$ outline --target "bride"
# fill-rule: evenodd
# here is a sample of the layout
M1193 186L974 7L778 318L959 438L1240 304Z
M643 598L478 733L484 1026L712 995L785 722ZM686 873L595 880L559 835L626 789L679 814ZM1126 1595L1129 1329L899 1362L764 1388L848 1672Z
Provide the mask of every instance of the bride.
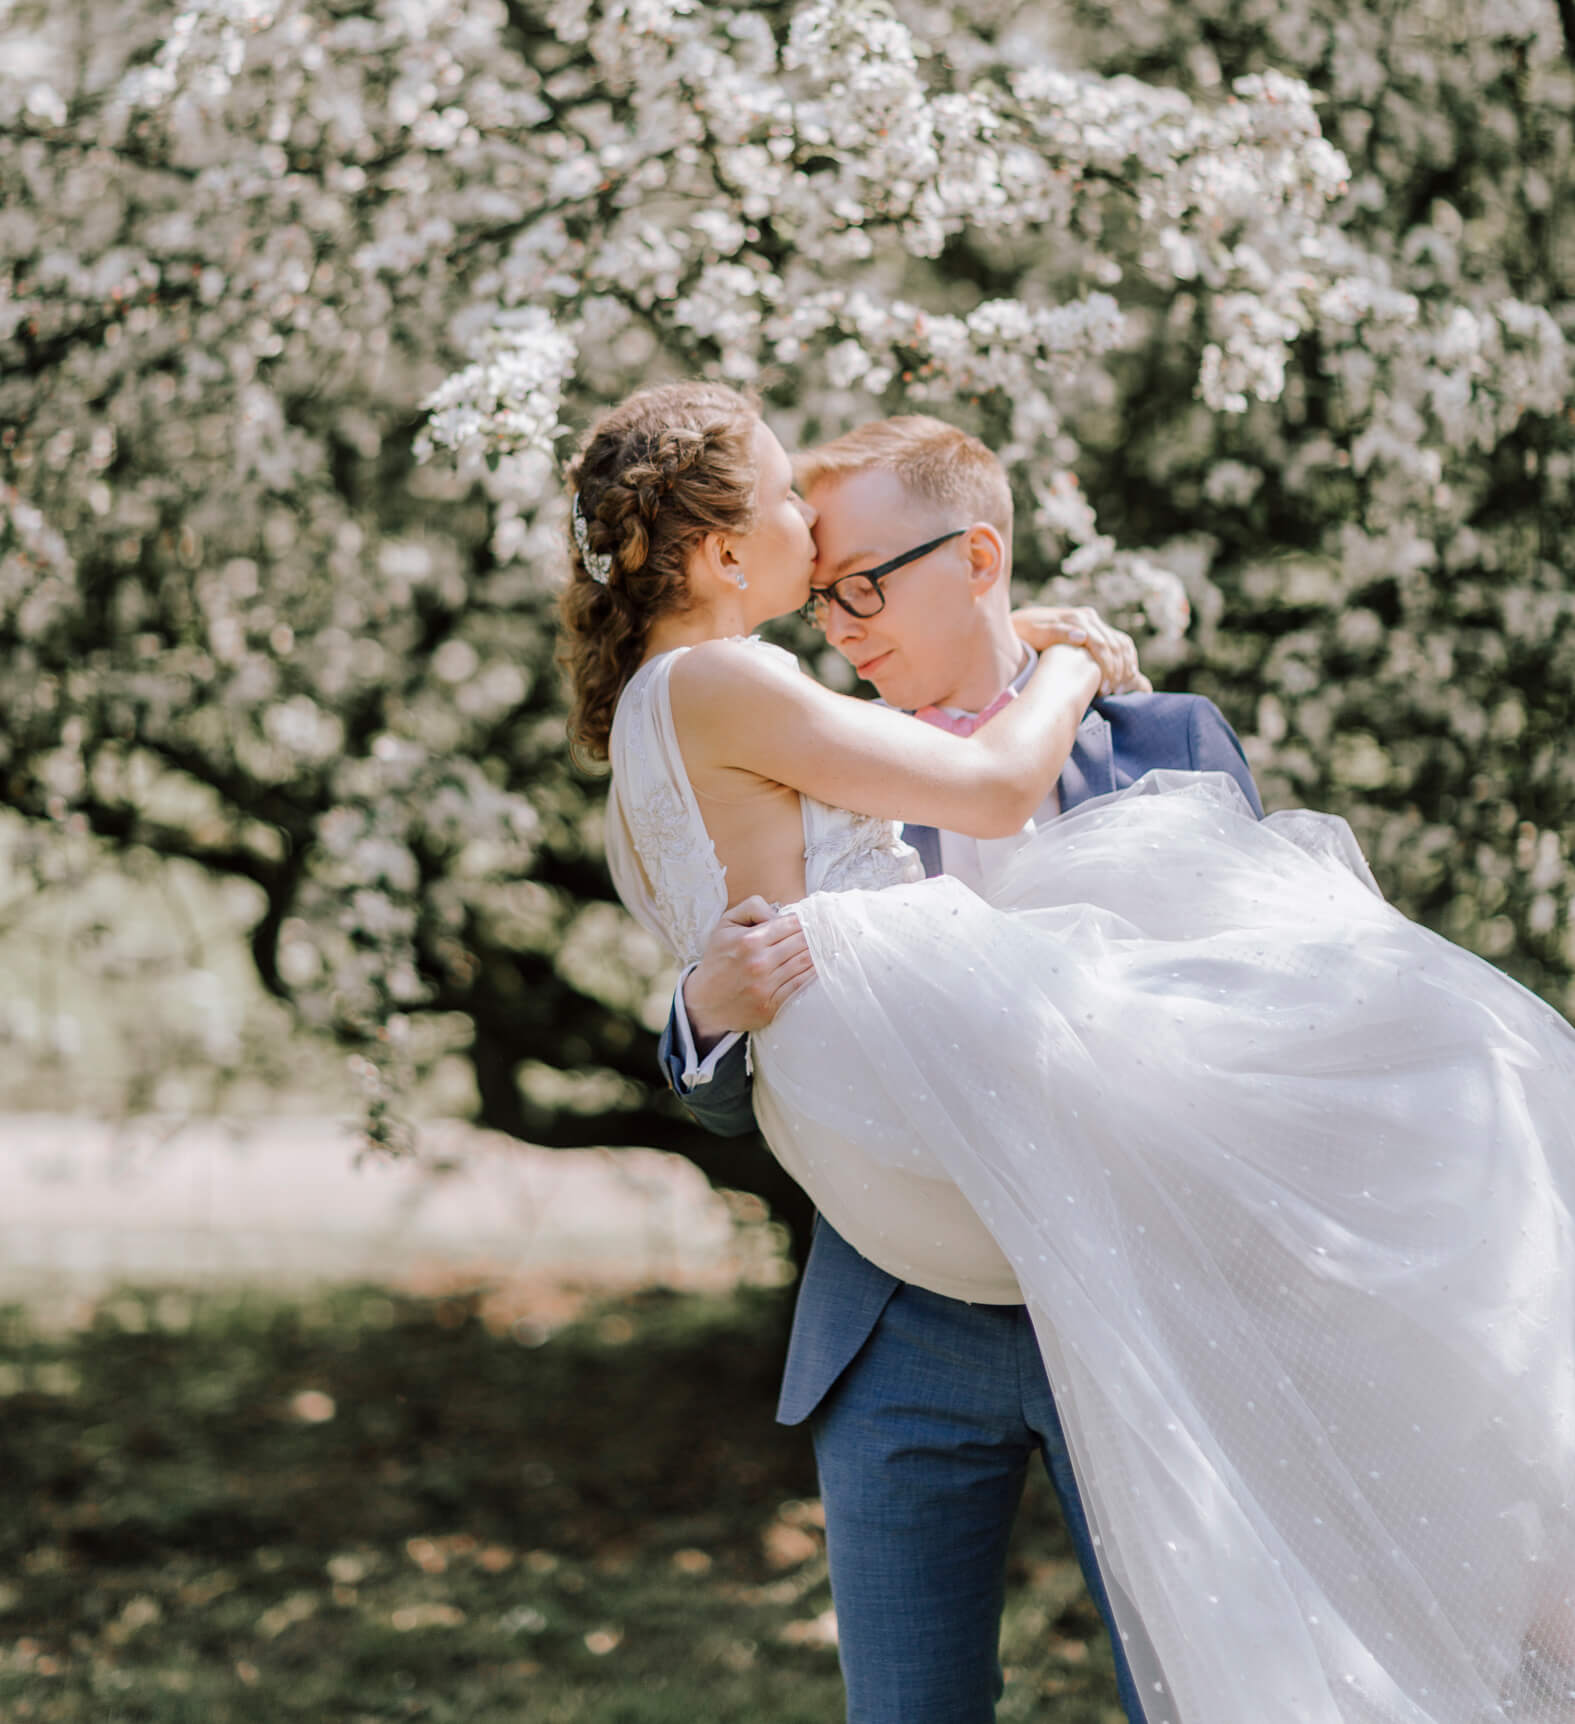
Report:
M882 1240L899 1275L912 1219L858 1213L861 1167L893 1167L963 1196L1008 1257L1028 1303L1150 1724L1470 1724L1575 1720L1575 1228L1575 1033L1529 992L1384 904L1343 821L1302 811L1257 820L1224 775L1163 773L1065 814L1026 840L983 899L953 879L925 880L896 823L910 820L986 837L1016 833L1055 781L1102 672L1087 650L1049 640L1022 695L965 738L825 690L750 630L806 602L815 549L786 455L747 401L715 385L674 385L637 394L594 427L572 467L573 573L562 604L576 743L612 764L606 846L621 898L685 962L730 905L752 895L797 906L817 975L753 1041L756 1110L774 1150L827 1209Z

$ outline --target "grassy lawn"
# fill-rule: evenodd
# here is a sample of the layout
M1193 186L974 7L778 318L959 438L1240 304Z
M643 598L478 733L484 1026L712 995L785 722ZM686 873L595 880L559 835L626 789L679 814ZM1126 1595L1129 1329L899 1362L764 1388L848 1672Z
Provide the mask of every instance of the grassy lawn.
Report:
M413 1299L364 1290L291 1305L254 1298L118 1295L71 1332L42 1334L15 1311L0 1318L0 1719L99 1724L269 1724L280 1719L567 1724L837 1724L843 1714L808 1437L771 1419L789 1302L779 1293L718 1300L657 1294L605 1306L536 1346L491 1329L471 1298ZM1042 1481L1033 1486L1014 1545L1005 1647L1009 1678L1001 1719L1107 1724L1116 1719L1107 1652Z

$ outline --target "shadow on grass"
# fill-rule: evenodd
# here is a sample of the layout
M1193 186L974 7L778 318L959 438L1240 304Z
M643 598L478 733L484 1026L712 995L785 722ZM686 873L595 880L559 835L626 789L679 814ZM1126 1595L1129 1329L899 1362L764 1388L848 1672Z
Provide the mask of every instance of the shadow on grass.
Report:
M724 1300L653 1293L607 1306L535 1347L488 1329L477 1298L412 1299L366 1290L288 1304L260 1298L118 1295L74 1333L42 1334L14 1311L0 1325L0 1718L84 1724L258 1724L281 1719L568 1724L833 1724L843 1715L818 1505L807 1437L772 1420L790 1303L781 1293L746 1293ZM1107 1653L1045 1488L1031 1489L1014 1546L1004 1650L1010 1676L1000 1718L1102 1724L1116 1715Z

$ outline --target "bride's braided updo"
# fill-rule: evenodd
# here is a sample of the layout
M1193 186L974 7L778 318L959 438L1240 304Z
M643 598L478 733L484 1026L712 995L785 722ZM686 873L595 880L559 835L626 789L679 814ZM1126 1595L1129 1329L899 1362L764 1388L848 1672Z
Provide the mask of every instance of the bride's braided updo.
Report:
M572 530L569 536L571 578L559 604L563 635L559 656L572 685L569 739L584 755L605 760L616 700L644 656L650 624L660 615L688 606L687 560L694 546L710 531L746 534L754 524L757 477L753 438L758 414L751 400L726 387L707 383L677 383L638 391L602 417L591 429L567 472L568 485L583 518L585 543L597 572L593 574Z

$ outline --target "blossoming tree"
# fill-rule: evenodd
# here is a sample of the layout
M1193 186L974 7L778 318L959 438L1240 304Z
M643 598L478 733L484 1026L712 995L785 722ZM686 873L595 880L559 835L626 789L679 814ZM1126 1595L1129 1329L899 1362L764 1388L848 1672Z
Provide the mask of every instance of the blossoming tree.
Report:
M1020 498L1017 575L1024 589L1086 594L1131 622L1168 683L1215 694L1244 733L1271 801L1309 801L1352 817L1391 895L1566 1000L1571 767L1561 743L1575 692L1568 334L1575 330L1570 13L1540 0L1409 0L1381 15L1320 0L1192 5L888 5L872 0L739 7L654 0L194 0L172 22L143 0L107 0L82 16L12 0L0 73L0 776L4 804L37 822L181 857L255 883L263 906L251 947L266 985L355 1049L375 1135L397 1142L401 1074L444 1044L468 1048L485 1121L543 1143L661 1143L791 1206L770 1167L704 1141L652 1087L651 1039L671 973L612 902L598 847L599 786L566 760L550 628L565 513L557 472L568 431L646 378L701 372L756 387L790 444L910 407L957 417L1002 451Z

